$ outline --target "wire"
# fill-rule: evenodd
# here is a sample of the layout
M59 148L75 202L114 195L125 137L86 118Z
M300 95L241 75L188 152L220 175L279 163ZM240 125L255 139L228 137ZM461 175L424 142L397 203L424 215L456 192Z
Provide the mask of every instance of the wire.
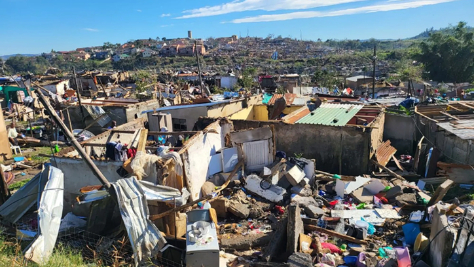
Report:
M414 117L412 117L412 119L414 122L414 124L417 129L420 133L432 146L437 148L438 149L439 149L436 145L429 140L423 133L418 126ZM469 164L465 164L465 162L462 162L458 160L456 160L448 156L440 150L443 154L443 155L449 159L450 159L455 162L457 162L464 165L468 165L474 172L474 166Z

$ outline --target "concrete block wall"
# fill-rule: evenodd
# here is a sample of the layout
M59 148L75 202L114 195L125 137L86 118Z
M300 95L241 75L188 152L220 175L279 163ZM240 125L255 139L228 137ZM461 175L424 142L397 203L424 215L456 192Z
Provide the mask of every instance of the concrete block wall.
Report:
M276 143L277 149L285 152L289 156L302 153L304 158L312 158L316 159L316 165L317 169L333 173L340 173L339 169L342 169L341 174L348 175L359 175L367 173L370 153L369 149L371 137L371 131L368 129L364 130L353 127L339 127L304 124L287 124L280 122L268 122L232 120L235 131L261 127L265 125L272 125L275 127Z
M391 141L391 145L397 149L397 154L407 154L414 155L415 151L414 148L417 142L416 139L416 130L414 121L413 117L405 115L399 114L385 113L385 119L383 135L383 141L389 140Z

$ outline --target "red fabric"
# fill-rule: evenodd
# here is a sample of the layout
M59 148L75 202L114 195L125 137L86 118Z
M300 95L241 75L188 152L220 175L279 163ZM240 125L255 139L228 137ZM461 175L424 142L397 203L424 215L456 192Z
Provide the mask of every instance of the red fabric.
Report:
M130 148L127 150L127 154L128 158L131 158L135 156L137 152L137 149L135 148Z
M332 254L333 253L337 253L339 254L343 252L335 245L330 243L321 243L321 245L323 249L326 248L330 250Z

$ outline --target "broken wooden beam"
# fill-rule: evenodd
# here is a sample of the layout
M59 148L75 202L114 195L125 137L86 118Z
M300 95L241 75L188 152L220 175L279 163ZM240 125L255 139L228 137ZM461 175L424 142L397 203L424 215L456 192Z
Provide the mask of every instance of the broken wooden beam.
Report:
M405 180L405 178L399 175L388 168L384 166L373 160L370 161L377 166L390 174L394 177L401 180Z
M145 152L145 148L148 134L148 129L142 129L140 132L140 136L138 142L137 152Z
M186 204L172 209L162 213L156 215L152 215L150 216L150 220L156 220L166 216L175 212L177 212L185 209L206 200L210 200L212 197L212 195L208 195L202 198L191 202Z
M357 238L352 237L330 230L316 226L312 225L309 225L305 224L303 228L307 231L319 231L319 232L327 234L327 235L342 239L353 243L360 244L368 245L368 242L363 240L355 239Z
M451 186L455 184L454 183L453 181L448 179L444 182L438 187L433 195L430 200L428 204L428 206L431 206L440 201L446 194Z

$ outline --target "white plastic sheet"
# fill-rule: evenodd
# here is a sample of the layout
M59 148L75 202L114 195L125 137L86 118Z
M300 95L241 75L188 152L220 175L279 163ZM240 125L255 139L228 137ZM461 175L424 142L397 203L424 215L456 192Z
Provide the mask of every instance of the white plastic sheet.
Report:
M49 167L49 179L45 186L40 199L38 207L38 219L39 233L35 240L30 244L26 250L25 255L26 258L40 264L46 264L53 251L56 241L61 222L61 218L63 209L64 179L63 171L54 167Z

